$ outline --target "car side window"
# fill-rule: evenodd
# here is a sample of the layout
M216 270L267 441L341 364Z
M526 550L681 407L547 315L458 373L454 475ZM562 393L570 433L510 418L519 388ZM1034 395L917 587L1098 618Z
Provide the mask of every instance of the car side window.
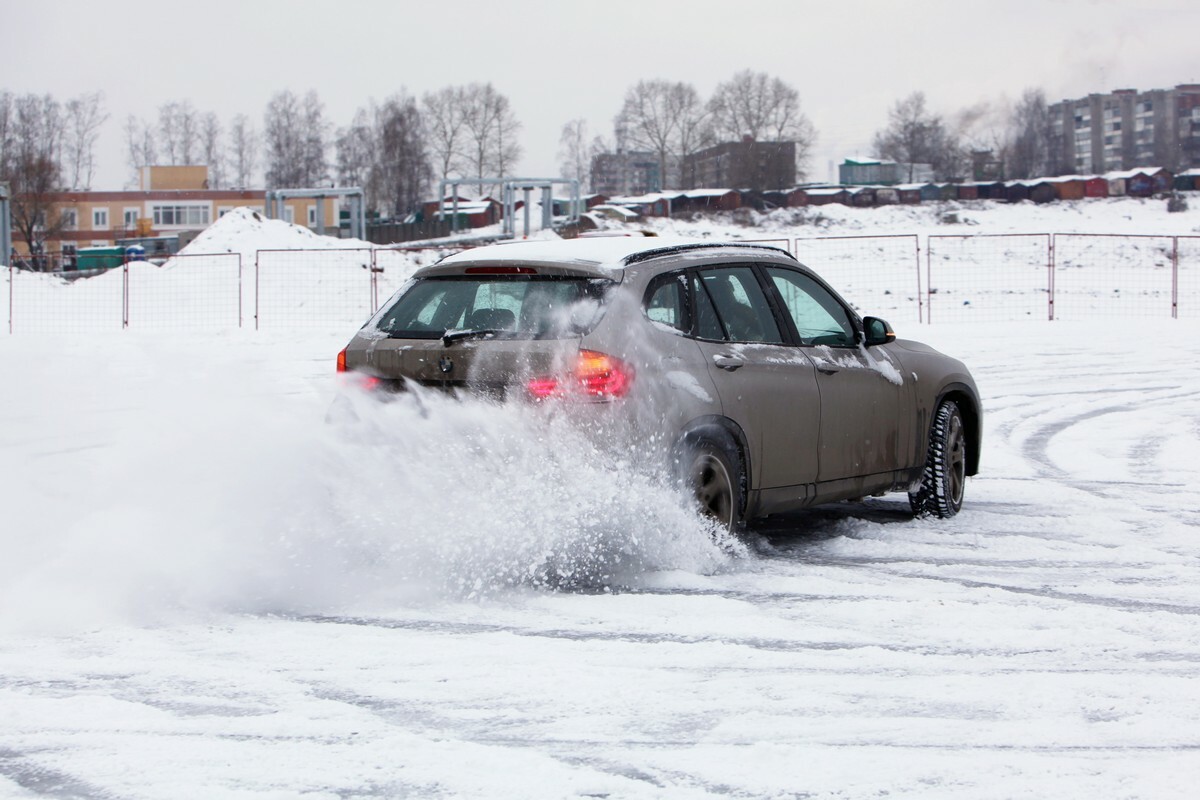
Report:
M688 326L686 311L686 277L684 273L674 273L657 277L648 289L645 304L645 313L650 320L669 326L683 332L687 332Z
M768 302L752 269L748 267L703 269L699 273L701 287L712 301L728 340L735 342L757 342L781 344L783 340Z
M809 276L793 270L771 267L767 267L767 271L804 344L819 344L835 346L852 346L857 342L854 328L845 309L832 294Z

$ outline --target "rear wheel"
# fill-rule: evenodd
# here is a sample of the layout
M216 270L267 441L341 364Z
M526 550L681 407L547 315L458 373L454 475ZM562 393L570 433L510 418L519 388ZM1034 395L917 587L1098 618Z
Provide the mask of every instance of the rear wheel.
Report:
M744 489L741 462L733 443L714 436L704 436L688 444L681 464L686 489L691 495L699 512L725 530L736 533L743 523L744 503Z
M962 508L966 473L966 438L962 415L956 402L948 400L941 402L935 414L928 445L926 463L920 484L916 491L909 493L910 504L916 517L931 515L941 518L949 518L957 514Z

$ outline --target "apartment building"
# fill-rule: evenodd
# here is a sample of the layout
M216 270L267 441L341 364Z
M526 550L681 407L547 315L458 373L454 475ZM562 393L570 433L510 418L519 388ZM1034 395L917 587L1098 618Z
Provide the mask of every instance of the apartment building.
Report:
M1050 106L1050 168L1055 173L1097 174L1146 166L1155 166L1178 172L1200 166L1200 84L1181 84L1174 88L1143 91L1124 89L1061 102Z

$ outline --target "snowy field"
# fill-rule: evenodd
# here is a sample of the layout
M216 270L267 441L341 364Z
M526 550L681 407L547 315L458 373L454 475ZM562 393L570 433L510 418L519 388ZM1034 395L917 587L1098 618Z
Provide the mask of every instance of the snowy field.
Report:
M509 409L437 400L361 406L358 423L331 418L333 358L354 328L156 334L139 330L0 337L0 748L0 797L201 798L383 797L558 798L1193 798L1200 783L1200 332L1200 316L1178 318L897 324L899 335L927 341L971 366L986 404L982 474L968 483L965 511L949 522L910 519L903 495L834 506L759 525L744 545L715 545L669 489L554 425ZM1141 222L1124 233L1185 234L1197 220L1162 216L1180 231Z

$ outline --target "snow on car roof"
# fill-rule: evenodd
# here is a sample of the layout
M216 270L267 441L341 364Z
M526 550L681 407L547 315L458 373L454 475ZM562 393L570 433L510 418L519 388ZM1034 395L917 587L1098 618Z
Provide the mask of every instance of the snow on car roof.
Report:
M605 238L587 238L552 241L525 241L492 245L476 248L449 256L438 263L438 267L475 262L511 262L577 264L581 266L600 266L619 269L623 261L630 256L650 251L688 245L718 247L742 244L761 247L752 242L722 241L668 237L609 237Z

